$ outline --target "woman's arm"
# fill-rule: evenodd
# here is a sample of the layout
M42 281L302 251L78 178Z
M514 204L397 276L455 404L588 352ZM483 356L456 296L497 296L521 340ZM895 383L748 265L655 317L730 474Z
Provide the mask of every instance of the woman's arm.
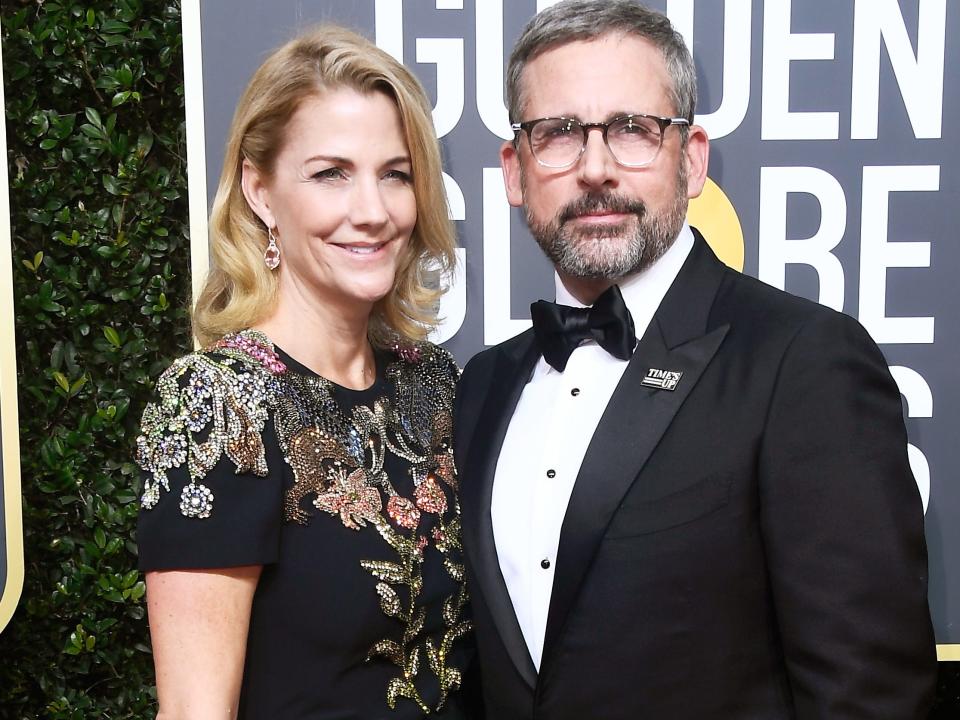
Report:
M159 707L158 720L205 720L209 718L235 718L237 711L252 602L262 565L219 569L156 571L146 573L148 613L156 673Z

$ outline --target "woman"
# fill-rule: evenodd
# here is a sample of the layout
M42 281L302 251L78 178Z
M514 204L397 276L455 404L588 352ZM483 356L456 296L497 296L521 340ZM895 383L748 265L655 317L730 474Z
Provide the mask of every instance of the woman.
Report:
M454 241L442 187L439 154L423 89L403 66L356 34L328 25L290 42L271 55L255 74L236 109L210 225L214 268L194 309L194 331L205 349L176 361L157 382L158 400L146 408L137 450L145 481L138 537L147 591L161 718L376 718L463 717L458 696L468 631L450 431L456 367L449 354L423 340L435 316L438 292L427 285L427 267L451 267Z

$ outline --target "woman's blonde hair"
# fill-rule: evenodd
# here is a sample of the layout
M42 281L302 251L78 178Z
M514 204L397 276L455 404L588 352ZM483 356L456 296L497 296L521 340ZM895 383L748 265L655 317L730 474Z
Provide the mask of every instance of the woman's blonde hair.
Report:
M275 50L255 72L238 104L229 133L223 167L210 218L211 270L193 310L193 332L203 346L229 333L248 327L269 316L275 306L279 278L264 265L263 253L267 245L267 228L246 202L241 186L242 166L245 158L267 177L272 175L289 121L305 99L328 90L350 88L362 93L383 92L391 98L398 108L411 163L418 220L399 262L392 291L374 305L368 334L373 344L384 347L396 339L422 340L435 323L440 292L438 274L451 272L455 261L455 243L442 180L442 164L431 117L431 107L419 82L401 63L356 33L326 24L297 37Z

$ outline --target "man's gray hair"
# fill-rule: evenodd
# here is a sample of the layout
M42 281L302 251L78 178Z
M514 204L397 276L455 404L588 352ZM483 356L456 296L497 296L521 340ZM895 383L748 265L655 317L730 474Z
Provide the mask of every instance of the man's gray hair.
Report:
M545 51L574 41L589 41L612 33L641 37L661 51L672 85L672 99L676 115L693 122L697 94L695 66L691 55L682 37L673 27L665 15L631 0L564 0L537 14L528 22L510 56L506 78L508 109L511 122L520 122L525 100L522 93L522 75L526 64ZM630 72L629 68L611 68L610 72Z

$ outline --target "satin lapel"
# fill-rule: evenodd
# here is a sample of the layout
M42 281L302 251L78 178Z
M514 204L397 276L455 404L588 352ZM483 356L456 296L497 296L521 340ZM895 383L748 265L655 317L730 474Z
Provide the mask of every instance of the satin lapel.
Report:
M474 569L479 588L494 619L502 641L522 677L533 688L536 683L536 669L530 656L499 566L494 537L490 510L494 477L501 448L508 426L521 394L540 355L533 343L533 335L530 331L527 338L499 356L491 378L489 391L476 424L476 435L471 442L467 459L468 470L461 473L462 482L464 546Z
M723 268L698 234L695 246L640 342L597 427L586 453L570 499L562 527L540 671L541 678L549 672L555 646L583 579L612 516L681 406L718 350L729 328L727 324L706 333L709 310L722 277ZM650 369L682 371L682 378L673 391L648 387L642 384Z

